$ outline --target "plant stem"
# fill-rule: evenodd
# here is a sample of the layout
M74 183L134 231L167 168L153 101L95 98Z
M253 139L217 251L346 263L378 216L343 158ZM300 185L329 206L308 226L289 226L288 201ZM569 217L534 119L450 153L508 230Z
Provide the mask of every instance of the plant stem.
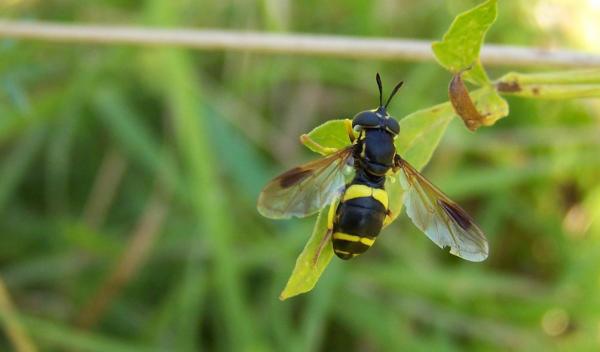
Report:
M242 31L177 29L154 28L126 26L109 26L78 24L60 24L49 22L26 22L6 20L0 20L0 37L65 42L97 43L110 45L121 44L170 46L209 50L231 50L272 54L294 54L351 58L417 61L434 61L430 41L407 39L368 38L345 36L286 34ZM485 45L480 54L483 65L520 66L587 67L600 67L600 55L573 51L496 45Z

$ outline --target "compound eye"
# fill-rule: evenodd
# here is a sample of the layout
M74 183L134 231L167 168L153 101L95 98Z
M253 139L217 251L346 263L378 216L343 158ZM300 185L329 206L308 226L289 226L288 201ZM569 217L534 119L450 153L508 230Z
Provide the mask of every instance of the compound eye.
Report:
M353 119L352 123L353 129L357 126L364 128L375 128L380 126L380 120L376 113L372 111L364 111L357 114Z
M388 130L395 135L399 134L400 130L400 127L398 121L397 121L392 117L388 117L390 118L386 119L386 129Z

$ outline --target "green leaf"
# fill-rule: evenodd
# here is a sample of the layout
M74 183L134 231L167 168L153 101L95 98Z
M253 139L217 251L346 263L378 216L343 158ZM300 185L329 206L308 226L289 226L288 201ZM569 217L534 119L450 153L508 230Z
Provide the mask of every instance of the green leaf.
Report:
M600 84L585 84L581 85L523 85L519 91L502 91L502 93L507 94L530 98L547 99L568 99L581 98L600 97Z
M421 170L427 163L430 159L454 114L451 105L446 102L429 108L417 111L408 115L400 121L400 133L395 142L397 152L406 160L412 164L417 170Z
M290 277L284 289L281 293L279 299L283 300L312 290L323 272L333 257L333 251L331 241L327 243L320 254L316 264L313 261L320 245L327 232L327 208L319 213L312 235L300 255L297 259L296 264Z
M489 84L489 79L479 60L479 53L486 33L497 17L497 5L496 0L489 0L474 8L460 14L454 19L449 29L444 35L442 41L433 43L432 48L436 58L439 63L454 74L465 71L465 78L481 85L485 85Z
M564 99L594 97L600 97L600 70L596 69L582 70L526 74L513 72L507 74L503 76L495 82L496 87L499 92L503 94L508 94L531 98L550 99Z
M482 125L487 126L493 125L498 120L503 117L507 116L509 112L509 108L508 104L504 98L502 98L492 86L487 86L471 94L475 101L475 104L478 110L483 116Z
M424 167L431 157L454 114L449 102L410 114L400 121L401 132L395 143L398 153L402 155L418 169ZM312 235L297 260L292 273L284 289L280 295L280 299L284 300L293 296L310 291L314 286L333 257L333 249L330 241L325 245L315 266L313 261L320 245L327 232L327 208L319 213ZM344 120L331 120L319 126L307 134L311 139L325 147L336 148L342 148L350 144L345 126ZM398 182L389 184L388 194L390 192L390 207L400 210L402 195ZM319 152L313 148L307 144L308 149ZM392 215L395 217L399 215L399 211Z
M335 148L340 149L350 145L350 142L343 118L341 120L332 120L325 122L308 133L308 135L313 141L322 146L330 148ZM318 149L314 148L310 143L305 143L305 146L313 152L320 153Z
M501 77L497 82L509 83L532 84L600 84L600 69L583 69L581 70L555 71L551 72L529 73L510 72Z

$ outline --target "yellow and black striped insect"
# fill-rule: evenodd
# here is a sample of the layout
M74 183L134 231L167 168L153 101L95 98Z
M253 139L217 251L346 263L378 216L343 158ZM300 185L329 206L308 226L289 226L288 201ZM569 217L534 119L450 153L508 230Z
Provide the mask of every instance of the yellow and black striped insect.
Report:
M330 204L327 233L314 260L315 262L326 243L331 240L335 254L342 259L350 259L363 253L373 245L381 230L393 220L397 210L403 202L408 215L416 226L441 248L449 247L452 254L471 261L482 261L488 257L488 245L484 234L465 211L426 179L413 167L396 153L394 140L400 132L400 125L387 111L388 104L404 82L397 83L384 105L382 98L382 83L378 73L376 79L379 90L379 108L358 113L352 121L346 120L350 145L340 150L322 147L306 135L301 136L302 140L327 156L321 159L293 168L276 177L264 187L258 198L258 210L264 216L277 219L312 215ZM351 180L347 182L344 170L349 168L354 172ZM401 186L401 192L391 192L392 188ZM402 199L392 199L401 193Z

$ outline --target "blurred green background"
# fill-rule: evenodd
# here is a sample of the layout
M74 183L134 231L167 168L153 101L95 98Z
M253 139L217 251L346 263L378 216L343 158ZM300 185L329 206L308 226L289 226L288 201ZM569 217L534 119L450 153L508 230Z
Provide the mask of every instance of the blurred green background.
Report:
M378 102L373 76L380 71L387 88L402 78L406 84L389 111L397 117L447 100L448 73L435 63L353 60L112 45L64 44L0 38L0 275L24 329L20 336L42 351L186 351L209 350L250 351L389 351L599 350L600 342L600 222L600 134L600 101L543 101L509 98L511 114L494 126L469 133L458 119L454 120L424 174L474 215L490 241L490 258L482 263L465 262L438 249L403 216L385 231L369 254L347 263L334 259L313 292L280 303L277 297L310 233L315 218L275 222L259 216L254 206L259 190L271 177L289 167L315 157L300 145L298 136L329 119L350 117ZM2 18L82 23L212 28L426 39L440 39L455 15L478 3L464 0L438 1L346 0L293 2L288 0L238 1L82 1L0 0ZM485 42L540 47L565 47L600 53L600 0L554 1L500 1L498 18ZM5 290L0 290L0 311L5 318L0 350L14 350L6 332L14 331ZM516 68L487 67L492 78Z

